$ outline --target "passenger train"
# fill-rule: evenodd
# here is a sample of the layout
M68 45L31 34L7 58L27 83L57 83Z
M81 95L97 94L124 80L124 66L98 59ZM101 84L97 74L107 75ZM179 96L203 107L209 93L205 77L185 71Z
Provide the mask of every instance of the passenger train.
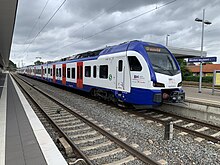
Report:
M137 108L158 106L165 102L182 102L185 98L185 94L181 87L182 85L181 71L177 61L171 52L165 47L159 44L157 44L134 40L136 41L131 41L117 45L104 48L104 49L77 54L73 59L69 60L46 63L41 65L28 66L18 69L18 73L26 75L34 78L80 90L91 93L93 96L97 96L107 100L119 103L120 105L125 104L132 105Z

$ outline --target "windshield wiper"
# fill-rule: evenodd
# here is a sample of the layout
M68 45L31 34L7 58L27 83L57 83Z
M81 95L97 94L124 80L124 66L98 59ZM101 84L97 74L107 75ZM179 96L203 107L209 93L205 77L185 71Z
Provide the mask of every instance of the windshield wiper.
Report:
M169 73L170 75L174 75L173 74L171 70L167 70L167 69L155 64L152 64L153 67L156 67L163 70L164 71L170 72Z

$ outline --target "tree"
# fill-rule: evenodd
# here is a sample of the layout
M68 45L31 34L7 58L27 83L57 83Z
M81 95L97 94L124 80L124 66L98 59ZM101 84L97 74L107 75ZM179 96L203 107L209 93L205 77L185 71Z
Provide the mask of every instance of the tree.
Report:
M42 62L38 60L39 61L34 62L35 65L40 65L44 63Z
M184 79L184 77L189 76L193 75L192 74L188 68L187 69L187 64L186 59L185 61L182 57L181 59L177 59L178 63L179 63L182 74L182 78Z
M8 70L13 71L15 71L17 68L16 64L14 64L10 59L9 61Z

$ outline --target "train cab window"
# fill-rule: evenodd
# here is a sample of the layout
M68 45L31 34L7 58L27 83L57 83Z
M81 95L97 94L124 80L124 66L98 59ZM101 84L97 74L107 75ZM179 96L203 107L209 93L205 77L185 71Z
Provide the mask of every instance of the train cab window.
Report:
M121 72L122 72L123 66L123 62L124 61L120 60L118 62L118 71Z
M70 68L67 68L67 78L70 78Z
M93 77L96 78L97 74L97 66L93 66Z
M139 61L136 56L128 56L128 59L130 67L130 71L141 71L142 69L142 67Z
M71 77L73 78L71 79L75 79L75 68L71 68L72 73Z
M61 68L59 68L59 77L61 77Z
M100 72L99 76L100 78L107 79L108 77L108 65L100 65L100 67L99 74Z
M85 66L85 77L91 77L91 66Z

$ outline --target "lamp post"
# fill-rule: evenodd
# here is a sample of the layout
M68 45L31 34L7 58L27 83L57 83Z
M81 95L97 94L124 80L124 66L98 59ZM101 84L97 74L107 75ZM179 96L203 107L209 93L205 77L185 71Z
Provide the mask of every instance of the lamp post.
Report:
M171 35L167 34L166 37L166 46L168 46L168 37Z
M212 23L206 20L205 19L205 9L203 9L203 19L196 18L195 21L200 22L202 22L202 31L201 46L201 59L203 56L203 47L204 33L204 24L210 25ZM200 63L200 71L199 86L199 91L197 92L201 93L202 83L202 60Z

